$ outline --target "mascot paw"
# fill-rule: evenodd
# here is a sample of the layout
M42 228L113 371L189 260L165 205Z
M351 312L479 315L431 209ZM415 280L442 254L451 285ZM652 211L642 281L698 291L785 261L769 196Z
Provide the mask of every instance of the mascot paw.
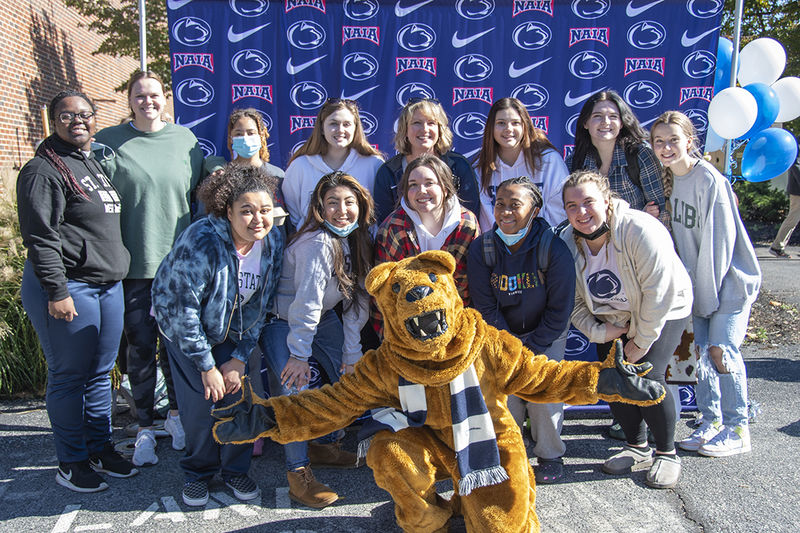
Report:
M623 352L622 341L617 338L614 348L608 358L613 360L613 366L609 365L609 359L603 366L599 373L597 387L598 396L607 401L616 401L645 406L657 404L664 398L666 392L663 386L658 382L642 377L652 369L652 365L648 362L637 364L626 363L623 359Z
M242 398L235 403L225 407L211 410L211 415L219 420L212 429L213 435L216 441L221 444L240 444L253 442L276 426L274 412L268 400L261 399L253 393L249 377L245 375L242 379Z

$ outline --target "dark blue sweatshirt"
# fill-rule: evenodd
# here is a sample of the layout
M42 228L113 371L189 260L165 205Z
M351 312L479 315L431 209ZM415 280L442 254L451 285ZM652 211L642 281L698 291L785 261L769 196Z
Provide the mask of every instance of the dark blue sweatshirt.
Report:
M530 229L519 249L512 253L495 232L496 224L490 232L483 234L472 242L468 253L467 268L468 283L473 307L479 311L487 323L499 329L508 330L520 339L524 345L537 353L541 353L553 343L568 326L574 303L575 283L575 273L573 260L568 248L560 238L554 237L549 248L549 260L546 272L540 274L537 254L539 241L544 232L552 230L544 219L537 217L533 221ZM487 238L494 238L496 263L492 268L486 266L482 240Z

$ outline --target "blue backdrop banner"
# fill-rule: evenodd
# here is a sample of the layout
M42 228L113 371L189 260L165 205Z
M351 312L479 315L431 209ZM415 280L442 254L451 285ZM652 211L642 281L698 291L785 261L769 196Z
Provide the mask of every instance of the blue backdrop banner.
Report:
M571 150L578 111L592 92L611 87L623 95L645 126L666 109L679 109L690 116L703 137L708 124L706 111L713 94L716 50L723 0L283 0L167 0L176 122L192 129L208 153L230 157L226 145L226 120L232 108L253 106L261 111L269 129L272 162L283 167L291 152L308 137L318 111L327 98L352 98L360 103L363 124L371 143L389 155L394 153L392 138L399 110L410 97L438 98L448 113L455 136L454 149L470 157L476 153L491 102L510 95L523 101L535 123L565 155Z

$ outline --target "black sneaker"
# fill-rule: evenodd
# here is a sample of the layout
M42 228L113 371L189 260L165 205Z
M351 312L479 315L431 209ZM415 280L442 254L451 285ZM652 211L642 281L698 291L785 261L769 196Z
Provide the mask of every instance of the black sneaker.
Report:
M113 447L112 443L107 443L105 447L99 452L90 456L90 466L96 472L105 473L113 477L120 478L127 478L136 475L138 471L131 462L122 457Z
M185 482L182 492L182 497L185 504L189 506L203 506L207 504L209 497L208 486L206 481L198 480L199 481Z
M769 249L769 253L774 256L781 259L790 259L791 255L782 250L770 247Z
M90 468L89 461L66 463L60 461L56 476L56 482L60 485L76 492L87 493L98 492L108 488L108 484L96 473Z
M247 501L255 499L260 495L260 491L257 485L250 477L245 474L239 474L225 479L225 484L232 490L235 497L241 501Z

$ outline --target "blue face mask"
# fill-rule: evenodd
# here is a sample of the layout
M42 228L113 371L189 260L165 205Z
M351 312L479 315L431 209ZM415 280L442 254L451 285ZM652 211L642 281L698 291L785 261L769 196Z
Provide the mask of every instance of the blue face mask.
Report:
M247 136L240 136L232 137L232 150L239 156L245 158L249 158L258 153L261 147L261 138L257 135L249 135Z
M347 237L353 231L359 227L358 223L357 221L343 228L337 227L331 224L327 220L323 222L327 228L333 233L339 237Z
M516 244L522 240L526 235L529 229L531 224L534 217L532 213L526 226L516 233L512 234L507 234L502 231L499 227L495 230L497 234L506 245L510 247Z

